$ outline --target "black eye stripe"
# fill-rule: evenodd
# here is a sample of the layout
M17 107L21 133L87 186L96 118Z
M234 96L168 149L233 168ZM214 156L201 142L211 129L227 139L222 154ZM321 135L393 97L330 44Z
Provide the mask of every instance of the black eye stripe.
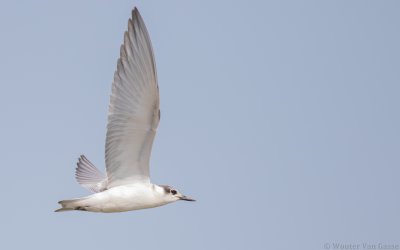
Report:
M163 188L165 193L167 194L171 193L169 194L176 195L178 192L177 191L173 189L169 186L165 185L158 185Z
M164 188L164 192L166 193L170 193L171 192L171 188L169 186L165 185L159 185Z

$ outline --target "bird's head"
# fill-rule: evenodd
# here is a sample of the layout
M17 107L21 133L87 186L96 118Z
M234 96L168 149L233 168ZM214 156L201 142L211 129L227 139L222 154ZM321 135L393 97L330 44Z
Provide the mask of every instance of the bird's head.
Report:
M169 186L165 185L159 185L159 187L161 187L163 191L163 195L165 199L171 202L173 202L179 200L191 201L195 201L195 200L180 193L180 192L173 188Z

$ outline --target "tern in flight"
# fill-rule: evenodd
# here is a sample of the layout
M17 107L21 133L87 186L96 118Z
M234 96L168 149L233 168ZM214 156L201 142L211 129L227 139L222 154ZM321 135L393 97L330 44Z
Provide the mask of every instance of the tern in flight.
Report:
M180 200L195 201L169 186L152 184L149 177L149 161L153 142L160 119L159 98L159 90L157 81L155 60L149 36L143 20L138 10L134 8L132 12L132 17L128 22L128 29L124 35L124 41L120 51L120 55L113 81L109 107L105 151L106 175L102 174L84 155L80 156L76 170L76 178L79 184L93 192L94 194L76 199L59 201L60 207L56 212L73 210L112 213L157 207Z

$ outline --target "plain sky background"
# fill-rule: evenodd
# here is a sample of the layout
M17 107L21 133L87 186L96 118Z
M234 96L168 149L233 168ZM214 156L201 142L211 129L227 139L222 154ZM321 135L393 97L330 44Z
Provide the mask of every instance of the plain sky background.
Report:
M400 116L400 1L227 1L105 1L22 1L0 1L0 107L1 113L0 150L1 179L0 248L5 249L257 249L323 249L325 243L374 243L400 244ZM138 6L149 30L156 56L161 99L161 120L151 159L152 181L158 184L168 184L197 199L197 203L179 202L159 208L115 214L101 214L80 212L54 213L58 200L89 195L74 179L74 168L79 155L84 154L103 171L106 117L113 75L127 21L134 6Z

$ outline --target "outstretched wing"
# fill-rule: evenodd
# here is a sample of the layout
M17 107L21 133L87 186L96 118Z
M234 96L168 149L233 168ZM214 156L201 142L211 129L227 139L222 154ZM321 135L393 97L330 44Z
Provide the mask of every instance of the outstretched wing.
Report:
M77 163L76 171L75 172L75 176L78 183L85 188L93 192L99 192L104 191L107 187L107 177L102 173L83 155L81 155Z
M144 23L136 7L132 12L132 18L128 22L128 30L124 35L124 42L120 50L120 56L114 76L110 101L108 119L105 154L108 180L108 188L116 186L139 182L149 182L149 161L154 138L159 121L159 94L156 73L156 68L150 39Z

